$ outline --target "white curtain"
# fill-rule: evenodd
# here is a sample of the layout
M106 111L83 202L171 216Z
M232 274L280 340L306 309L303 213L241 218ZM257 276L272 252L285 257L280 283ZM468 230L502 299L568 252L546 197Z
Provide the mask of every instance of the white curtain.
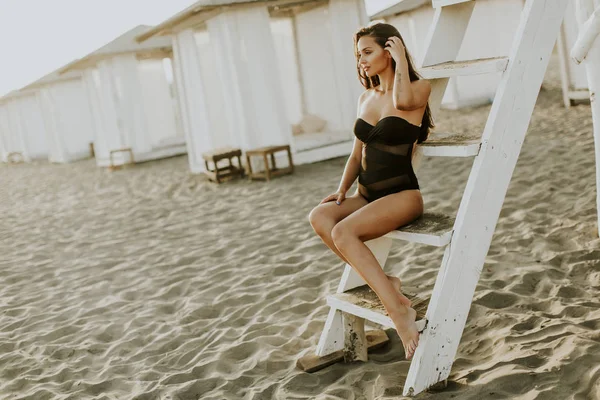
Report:
M206 169L201 154L213 148L211 136L211 125L208 117L207 106L208 101L201 73L201 65L193 30L189 29L178 33L173 37L174 71L174 78L177 88L177 93L187 147L190 170L194 173L200 173Z

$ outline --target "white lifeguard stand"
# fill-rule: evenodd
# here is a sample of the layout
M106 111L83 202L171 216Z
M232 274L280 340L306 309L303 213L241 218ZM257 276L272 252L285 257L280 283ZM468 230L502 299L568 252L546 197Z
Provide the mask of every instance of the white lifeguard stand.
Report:
M142 44L135 42L135 37L147 31L149 26L140 25L86 56L73 62L61 69L61 73L77 70L82 71L85 85L91 106L94 129L94 150L98 166L116 166L131 162L147 161L186 153L185 141L176 119L176 107L172 90L167 79L165 68L165 62L172 54L170 41L160 37Z
M55 71L26 86L22 89L35 92L38 98L46 130L48 147L48 160L57 163L66 163L90 157L91 153L90 145L93 141L93 127L90 104L83 83L83 75L77 71L73 71L63 74Z
M198 2L139 36L137 40L143 43L157 36L171 36L173 40L175 76L186 135L191 172L197 173L205 170L201 154L220 147L237 147L245 150L256 147L286 144L291 146L295 165L350 154L353 138L352 127L356 114L356 102L363 89L358 79L352 38L355 30L369 23L363 0L311 0L233 1L205 0ZM292 134L295 129L303 133Z
M18 90L9 93L0 99L0 137L2 153L0 155L0 160L4 162L28 162L34 159L46 159L48 155L48 148L47 133L39 100L35 91L23 90Z
M404 396L413 396L438 383L446 381L451 370L477 285L507 191L526 133L549 60L560 29L568 0L526 0L508 55L457 61L470 22L474 17L474 7L483 0L432 0L435 12L421 59L419 73L433 84L429 104L434 115L438 112L451 77L502 73L483 134L475 140L448 133L444 143L437 147L437 156L475 157L456 216L427 213L413 223L366 243L383 269L393 241L398 240L446 247L431 296L405 294L413 299L413 304L417 310L417 326L421 333L419 344L411 361L403 392ZM350 265L346 265L336 292L326 298L331 307L315 352L299 359L297 365L304 370L315 370L338 360L368 360L368 349L388 340L383 330L365 331L365 320L390 328L396 328L380 301L360 275ZM496 33L489 31L490 38Z

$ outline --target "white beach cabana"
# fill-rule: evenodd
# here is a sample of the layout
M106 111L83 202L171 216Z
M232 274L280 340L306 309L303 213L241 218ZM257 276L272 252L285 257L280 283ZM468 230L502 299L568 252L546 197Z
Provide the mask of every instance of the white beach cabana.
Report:
M90 157L90 145L93 141L93 127L89 100L86 94L81 72L73 71L64 74L54 71L22 89L35 92L38 98L47 137L49 162L66 163Z
M47 133L39 100L35 91L26 90L12 91L0 99L0 147L1 152L0 157L1 162L20 161L28 162L34 159L44 159L48 157L48 148Z
M357 28L369 22L363 0L245 0L235 1L205 0L198 2L139 36L141 44L160 36L171 36L173 43L175 79L177 84L191 171L197 173L205 170L202 153L224 146L238 147L243 150L270 145L290 144L296 165L348 154L351 149L352 129L356 114L356 102L363 89L358 80L352 38Z
M130 162L130 149L136 162L145 161L186 153L185 141L177 120L176 104L168 78L168 61L172 55L170 39L156 38L143 44L137 43L134 38L148 30L149 26L140 25L86 56L73 62L62 69L62 73L78 70L82 71L87 94L90 102L94 124L94 149L98 166L107 166L111 164L112 153L114 166Z
M513 38L519 23L520 14L523 8L524 0L476 0L473 15L471 19L458 55L457 60L470 60L474 58L488 58L505 56L509 53ZM432 0L401 0L396 3L384 9L377 11L371 16L372 20L382 20L395 26L401 34L417 68L421 65L421 61L427 41L427 36L433 21L435 10L432 6ZM493 99L501 76L501 72L469 76L460 76L451 78L442 101L442 108L454 109L490 103Z

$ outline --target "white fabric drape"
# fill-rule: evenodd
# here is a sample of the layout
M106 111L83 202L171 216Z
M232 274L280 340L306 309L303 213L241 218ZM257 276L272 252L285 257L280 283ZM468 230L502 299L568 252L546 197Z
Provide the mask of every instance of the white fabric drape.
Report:
M208 101L201 74L200 60L193 30L189 29L178 33L173 37L174 71L174 78L177 88L177 94L187 146L190 169L193 173L199 173L205 171L205 167L201 154L212 149L211 126L208 116L207 105Z
M230 114L227 118L229 125L229 131L240 148L245 149L269 145L291 144L291 127L287 118L276 54L270 26L270 20L267 8L263 5L229 10L207 21L207 27L216 57L217 68L227 109Z

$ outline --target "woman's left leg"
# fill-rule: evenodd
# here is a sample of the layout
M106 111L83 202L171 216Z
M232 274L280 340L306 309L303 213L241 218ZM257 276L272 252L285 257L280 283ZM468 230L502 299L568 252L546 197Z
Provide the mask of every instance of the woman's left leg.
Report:
M402 294L395 289L373 254L363 242L380 237L396 229L417 219L423 213L423 204L421 195L418 190L407 190L397 193L388 195L372 202L356 211L335 225L332 232L332 238L336 246L352 266L377 294L395 324L399 335L404 345L406 357L410 359L416 348L419 334L415 324L416 314L415 310L402 304L401 298Z

